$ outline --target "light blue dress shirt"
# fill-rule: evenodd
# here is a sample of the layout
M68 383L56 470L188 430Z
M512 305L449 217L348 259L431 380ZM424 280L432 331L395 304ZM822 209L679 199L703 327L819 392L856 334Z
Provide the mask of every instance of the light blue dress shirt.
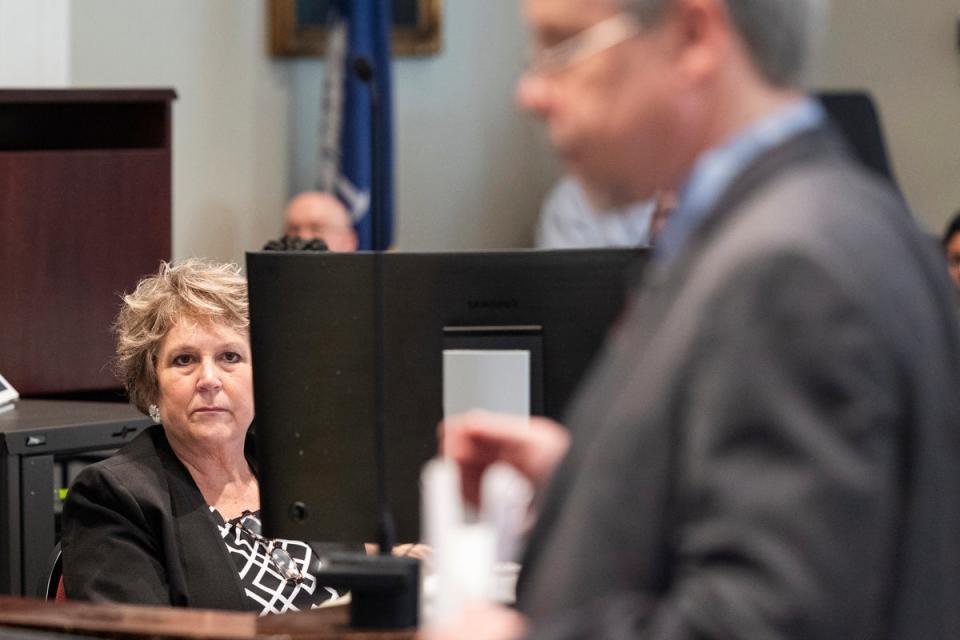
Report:
M693 232L714 210L716 202L750 163L763 153L804 132L816 128L826 121L826 113L818 103L808 97L782 108L741 131L725 143L707 152L700 157L678 194L678 204L658 236L654 248L655 259L660 262L666 262L679 253Z

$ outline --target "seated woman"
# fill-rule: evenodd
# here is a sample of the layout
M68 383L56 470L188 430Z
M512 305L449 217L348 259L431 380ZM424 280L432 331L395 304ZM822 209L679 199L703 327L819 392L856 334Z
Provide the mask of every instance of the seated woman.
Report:
M254 416L246 283L237 266L192 260L162 265L158 274L143 279L132 294L125 296L117 322L118 367L133 404L160 423L146 430L108 459L83 469L72 486L63 513L63 550L64 584L67 597L88 600L256 611L262 614L311 608L337 595L335 590L321 586L307 570L314 553L304 542L268 539L260 534L258 482L250 453L249 427Z

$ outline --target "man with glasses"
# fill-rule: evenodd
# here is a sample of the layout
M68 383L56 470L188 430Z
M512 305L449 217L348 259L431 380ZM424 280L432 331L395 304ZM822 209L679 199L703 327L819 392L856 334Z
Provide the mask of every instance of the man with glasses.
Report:
M649 197L660 188L678 191L677 209L666 222L643 281L565 417L569 431L548 420L474 413L447 420L443 450L460 465L466 498L476 499L479 474L494 460L506 460L528 477L538 490L538 520L524 558L517 612L482 606L437 633L438 637L629 638L960 638L960 409L960 345L946 275L898 197L854 162L816 104L799 89L819 3L814 0L525 0L534 43L531 65L518 86L519 103L544 120L552 143L599 207L614 207Z

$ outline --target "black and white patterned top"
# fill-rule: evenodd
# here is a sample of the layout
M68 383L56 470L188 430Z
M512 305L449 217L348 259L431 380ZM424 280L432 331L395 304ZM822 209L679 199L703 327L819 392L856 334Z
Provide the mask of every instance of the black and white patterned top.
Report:
M238 572L246 597L255 603L261 616L272 613L281 613L316 608L327 601L340 596L336 590L328 587L318 586L316 577L307 570L315 555L308 545L300 541L279 539L268 541L257 535L261 530L260 511L247 512L229 521L225 521L212 505L210 510L216 522L222 538ZM302 576L302 580L296 581L286 580L270 556L269 542L274 542L288 553Z

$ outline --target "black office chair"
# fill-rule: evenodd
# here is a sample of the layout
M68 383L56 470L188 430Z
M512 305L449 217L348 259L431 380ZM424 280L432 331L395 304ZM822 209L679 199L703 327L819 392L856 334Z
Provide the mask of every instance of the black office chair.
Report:
M863 91L819 92L817 97L834 123L844 135L856 155L863 164L884 177L899 191L898 186L889 161L879 116L873 100L869 93Z
M66 600L63 588L62 573L62 551L60 542L58 542L49 555L47 565L48 570L41 577L38 583L35 595L39 598L47 600Z

